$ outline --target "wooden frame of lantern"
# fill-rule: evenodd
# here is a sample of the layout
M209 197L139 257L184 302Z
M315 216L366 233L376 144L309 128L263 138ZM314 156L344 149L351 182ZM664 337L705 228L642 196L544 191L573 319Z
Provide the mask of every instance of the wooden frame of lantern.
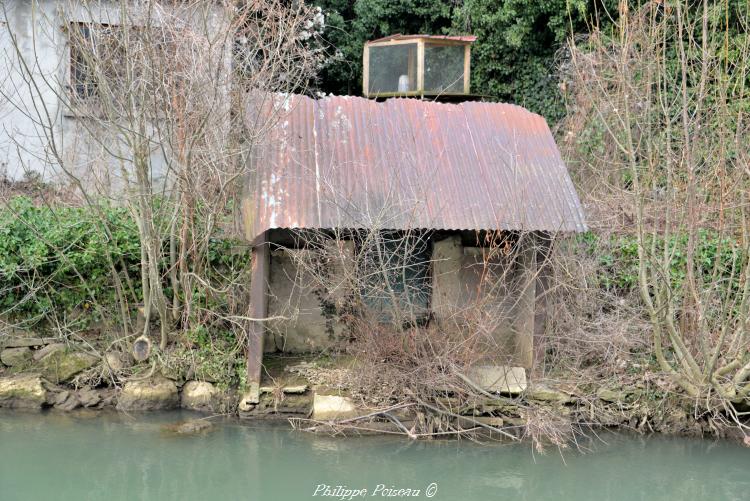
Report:
M470 88L471 46L475 37L448 37L425 35L406 36L402 35L394 35L394 36L365 43L363 50L363 95L369 98L410 97L468 96L470 96ZM370 48L388 47L400 45L416 45L416 89L405 91L370 91ZM425 89L425 46L463 46L463 87L461 92ZM411 67L411 54L409 54L410 62L406 65ZM414 75L408 75L411 81Z

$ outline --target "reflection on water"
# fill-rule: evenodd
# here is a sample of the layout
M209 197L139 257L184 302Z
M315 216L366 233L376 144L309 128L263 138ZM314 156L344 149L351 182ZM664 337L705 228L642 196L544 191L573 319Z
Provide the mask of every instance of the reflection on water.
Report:
M82 415L0 412L0 500L31 499L75 500L79 499L210 500L238 499L282 501L311 498L319 483L373 491L378 484L398 488L423 489L435 481L439 490L433 499L469 501L491 499L540 500L617 500L750 499L750 450L732 444L699 440L606 435L603 442L592 442L588 453L550 451L547 456L534 455L528 446L504 445L481 446L468 442L413 442L395 437L329 438L290 431L286 425L224 421L212 433L196 436L177 436L164 432L163 425L189 417L176 413L142 415L106 414Z

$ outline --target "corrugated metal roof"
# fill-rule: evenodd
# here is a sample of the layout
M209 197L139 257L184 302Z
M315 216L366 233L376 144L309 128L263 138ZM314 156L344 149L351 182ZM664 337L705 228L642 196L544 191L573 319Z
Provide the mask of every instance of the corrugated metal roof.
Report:
M545 119L516 105L481 102L448 104L412 99L392 99L382 102L356 97L329 97L317 100L302 96L276 97L276 104L282 111L255 152L244 206L247 237L253 239L269 228L330 228L528 230L576 232L586 230L582 207Z
M409 35L404 35L399 33L366 42L369 43L375 43L394 40L424 39L433 40L446 40L462 42L476 42L477 37L473 35L427 35L423 34Z

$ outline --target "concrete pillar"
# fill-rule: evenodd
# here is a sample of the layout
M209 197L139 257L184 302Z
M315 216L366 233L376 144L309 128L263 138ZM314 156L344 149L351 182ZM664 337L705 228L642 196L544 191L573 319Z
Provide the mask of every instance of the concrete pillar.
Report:
M462 291L462 286L460 273L463 257L463 249L460 236L452 236L433 243L432 264L432 284L431 309L438 323L443 322L452 316L461 305Z
M514 358L519 365L528 369L532 367L534 355L533 350L533 342L535 327L535 316L537 273L537 241L532 233L523 234L519 242L518 253L515 264L515 285L513 289L514 301L512 311L512 321L515 338L514 343Z
M538 238L538 249L536 257L537 263L537 275L535 309L534 326L534 353L533 368L535 372L541 373L543 370L545 343L545 339L548 323L548 294L552 278L552 268L549 258L552 242L550 236L546 234L540 234Z

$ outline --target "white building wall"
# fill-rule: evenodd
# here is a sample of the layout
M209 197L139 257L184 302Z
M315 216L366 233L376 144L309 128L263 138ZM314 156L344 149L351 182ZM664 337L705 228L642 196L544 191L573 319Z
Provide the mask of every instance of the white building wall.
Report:
M22 179L26 172L33 172L49 179L53 173L49 144L62 123L57 93L64 71L63 65L65 45L59 23L50 22L57 17L51 2L34 2L22 0L8 0L4 4L0 37L0 74L2 94L0 101L0 173L13 180ZM28 72L39 82L37 86L28 80ZM51 129L49 123L55 125Z
M0 5L0 177L18 181L30 176L39 177L44 181L70 183L72 174L104 195L117 190L123 186L122 173L127 172L128 147L117 134L97 131L97 140L91 140L91 124L85 122L86 118L75 114L65 105L70 79L70 55L67 36L62 29L71 22L90 22L117 25L121 24L118 2L73 2L57 0L4 0ZM166 174L166 164L161 145L154 143L151 153L151 170L157 185ZM210 14L210 29L218 29L223 21L225 10L216 2L216 10ZM229 51L226 47L226 65L230 64ZM195 11L194 15L203 16L203 12ZM34 78L27 78L30 71Z

